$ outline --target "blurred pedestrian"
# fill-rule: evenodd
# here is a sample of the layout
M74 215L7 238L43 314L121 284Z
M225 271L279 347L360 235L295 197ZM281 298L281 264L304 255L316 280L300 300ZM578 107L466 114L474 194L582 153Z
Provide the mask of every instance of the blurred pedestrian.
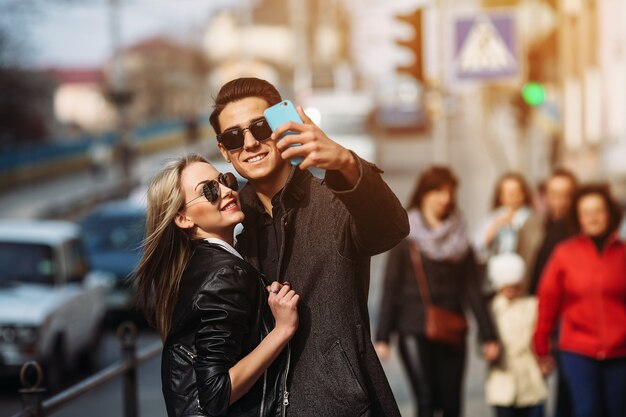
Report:
M523 289L530 294L535 294L541 274L552 252L557 244L571 236L572 232L567 218L577 186L577 179L573 173L565 169L557 169L546 179L544 196L546 211L542 213L533 213L519 230L517 251L524 259L529 267Z
M570 212L576 235L557 246L545 267L539 286L539 314L534 337L534 347L544 372L550 371L555 364L550 355L550 339L557 322L561 322L559 338L559 363L571 393L574 417L623 417L626 413L626 289L626 245L617 239L616 232L621 219L621 210L612 197L607 185L589 185L581 188L574 199Z
M429 332L426 328L428 320L426 312L430 303L463 318L466 305L470 306L476 319L485 358L494 361L500 353L496 333L486 302L481 293L477 268L466 227L456 203L457 178L448 167L435 166L422 173L408 207L410 230L409 237L391 250L387 263L376 341L377 352L383 360L389 357L391 334L397 334L400 356L410 382L416 406L416 415L420 417L431 417L440 411L444 417L455 417L461 415L462 405L461 395L466 352L465 333L459 346L429 339ZM413 262L411 246L418 248L417 262ZM420 284L420 275L426 281L425 285Z
M556 245L573 235L568 219L568 215L578 183L574 174L566 169L556 169L545 182L544 202L546 210L542 213L533 213L519 231L518 252L525 260L529 267L524 281L523 288L524 293L534 295L546 264ZM554 409L554 417L572 417L571 398L567 385L564 381L561 368L557 367L556 394L556 403ZM534 413L535 417L541 417L544 413ZM557 330L554 339L558 339ZM554 354L559 355L555 350Z
M497 417L530 417L542 412L544 403L547 398L547 386L532 348L532 338L537 318L537 301L535 297L524 295L522 286L525 273L525 261L516 253L504 253L492 256L488 264L488 276L496 294L491 303L491 309L500 339L502 350L499 359L490 364L485 387L487 404L494 406Z
M132 168L138 153L136 148L130 138L124 136L117 142L115 151L120 165L122 175L125 180L130 180L132 176Z
M91 173L95 177L99 177L105 175L113 160L113 152L110 145L103 141L94 139L91 143L87 151Z
M192 154L180 158L160 171L153 179L148 189L147 208L147 234L144 246L144 254L136 274L136 286L148 319L155 324L163 340L161 377L168 416L271 416L279 414L288 370L288 356L281 353L295 332L298 325L297 305L299 298L287 283L272 282L268 287L261 276L233 247L233 229L244 218L239 201L236 177L231 173L221 174L202 157Z
M480 224L474 239L474 246L480 264L486 264L490 256L494 254L509 252L515 252L517 248L518 232L532 213L532 196L526 181L521 174L509 172L500 177L496 184L493 197L492 210Z

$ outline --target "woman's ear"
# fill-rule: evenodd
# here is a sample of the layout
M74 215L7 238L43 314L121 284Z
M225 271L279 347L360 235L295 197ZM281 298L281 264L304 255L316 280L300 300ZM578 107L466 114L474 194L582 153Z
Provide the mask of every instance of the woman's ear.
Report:
M175 217L174 221L177 226L182 229L189 229L195 226L195 223L190 218L186 216L186 214L182 212L178 212Z

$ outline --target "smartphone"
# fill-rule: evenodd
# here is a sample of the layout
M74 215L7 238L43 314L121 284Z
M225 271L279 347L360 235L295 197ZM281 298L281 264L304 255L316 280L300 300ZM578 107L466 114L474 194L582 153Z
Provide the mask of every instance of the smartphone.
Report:
M272 131L274 131L279 127L287 122L291 121L299 123L303 123L293 103L289 100L284 100L268 108L264 111L264 115ZM290 158L290 163L293 165L297 165L304 161L302 157ZM287 131L284 135L296 134L299 132ZM298 143L291 146L300 146Z

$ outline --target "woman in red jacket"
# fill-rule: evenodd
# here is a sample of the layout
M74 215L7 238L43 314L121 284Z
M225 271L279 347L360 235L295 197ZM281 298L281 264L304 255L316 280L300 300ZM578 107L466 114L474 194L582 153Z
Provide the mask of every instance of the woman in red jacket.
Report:
M575 417L623 417L626 413L626 302L626 245L617 239L616 232L621 220L621 211L612 198L608 187L600 185L590 185L579 190L572 207L572 219L578 235L562 243L555 249L542 276L539 289L539 313L534 339L534 346L544 372L548 372L552 364L549 341L556 324L560 321L559 351L560 365L571 390Z

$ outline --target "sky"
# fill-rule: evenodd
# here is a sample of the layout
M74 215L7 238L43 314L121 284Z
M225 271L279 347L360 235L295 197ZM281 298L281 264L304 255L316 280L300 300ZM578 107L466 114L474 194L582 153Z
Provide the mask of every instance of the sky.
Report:
M36 67L98 67L111 55L112 49L110 26L109 0L86 0L60 3L49 1L42 2L36 19L28 19L25 31L29 44L28 63ZM163 33L174 36L184 42L189 42L200 45L202 34L213 13L221 8L230 7L238 2L230 0L119 0L120 29L122 45L134 44L142 39Z

